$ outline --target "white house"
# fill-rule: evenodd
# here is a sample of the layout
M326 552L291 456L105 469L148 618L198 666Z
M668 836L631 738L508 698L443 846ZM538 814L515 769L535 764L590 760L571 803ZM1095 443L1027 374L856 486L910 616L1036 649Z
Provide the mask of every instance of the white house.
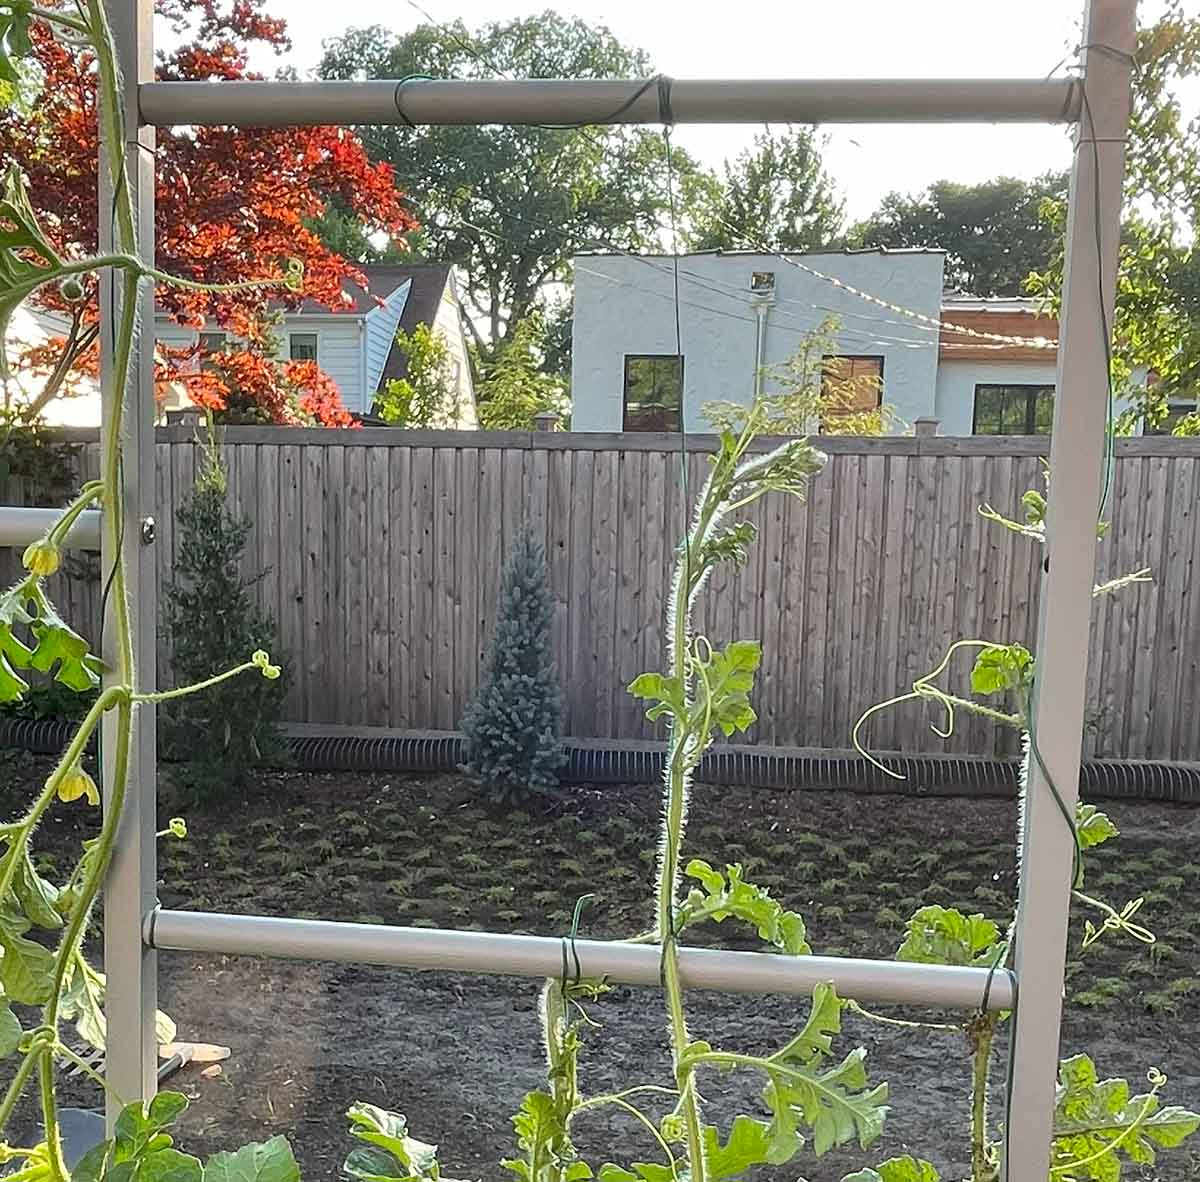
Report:
M832 314L840 322L836 357L843 359L842 372L870 376L893 432L904 433L920 418L937 418L942 435L1027 434L1048 431L1052 412L1056 358L1057 322L1038 315L1032 300L979 300L943 292L943 253L937 250L869 250L782 256L747 252L708 252L678 257L587 254L575 257L572 387L574 431L678 430L680 410L687 431L709 430L700 408L709 401L750 402L758 375L788 361L802 339ZM680 350L676 349L675 285L678 283Z
M404 376L408 360L395 343L398 328L410 334L421 322L435 328L446 341L459 412L445 427L477 427L473 385L459 298L451 268L441 264L387 265L363 266L369 287L367 292L348 284L346 289L354 304L336 313L311 302L285 315L277 334L281 360L314 360L336 381L347 409L357 417L370 416L377 392L388 380ZM86 427L99 423L99 393L93 380L75 379L67 397L57 399L46 409L47 422ZM220 350L230 338L215 324L199 330L186 327L161 314L156 317L155 340L171 347L201 347L201 352ZM63 331L51 316L35 313L15 323L8 337L12 351ZM186 399L178 392L163 404L164 413L187 407Z

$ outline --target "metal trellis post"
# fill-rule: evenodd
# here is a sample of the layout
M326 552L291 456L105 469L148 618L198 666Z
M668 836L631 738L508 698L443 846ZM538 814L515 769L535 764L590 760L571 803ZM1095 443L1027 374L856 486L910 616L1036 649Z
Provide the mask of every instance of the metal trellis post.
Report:
M1082 93L1086 99L1077 134L1071 178L1057 380L1051 444L1046 576L1040 605L1034 735L1052 783L1032 759L1022 837L1015 965L1018 983L1010 1105L1007 1116L1004 1182L1043 1182L1047 1178L1055 1099L1074 840L1053 793L1055 789L1071 818L1076 808L1087 676L1091 595L1094 582L1097 510L1107 481L1105 443L1109 342L1113 317L1136 0L1089 0L1084 26Z
M111 1125L120 1109L114 1095L129 1100L153 1097L156 1086L156 955L141 940L141 918L155 904L156 746L154 707L140 707L135 715L125 810L105 891L104 928L107 1036L108 1117ZM102 580L106 582L120 546L127 572L129 608L140 692L154 689L156 664L156 592L153 532L155 472L153 356L154 338L154 284L142 285L140 323L127 389L114 389L112 341L120 302L121 276L108 269L101 281L102 422L109 422L118 399L125 398L123 477L125 508L123 521L102 533ZM105 0L118 52L124 96L129 179L141 256L150 259L154 252L155 132L139 120L137 85L153 77L152 25L154 0ZM102 165L99 222L101 251L111 248L113 238L113 194ZM104 619L104 660L112 668L116 655L114 605L110 596ZM108 714L102 734L102 754L114 750L115 715ZM111 791L112 761L103 761L105 799Z

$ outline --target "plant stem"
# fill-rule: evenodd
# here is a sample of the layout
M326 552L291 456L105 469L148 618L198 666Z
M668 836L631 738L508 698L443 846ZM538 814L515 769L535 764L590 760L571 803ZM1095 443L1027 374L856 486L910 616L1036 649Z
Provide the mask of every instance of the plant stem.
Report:
M971 1123L972 1182L993 1182L995 1175L994 1164L987 1136L987 1105L991 1050L996 1030L996 1019L991 1016L979 1016L971 1032L973 1050L972 1077Z
M170 690L133 695L133 700L138 703L158 703L183 697L198 693L257 667L253 661L249 661L224 672L199 682Z

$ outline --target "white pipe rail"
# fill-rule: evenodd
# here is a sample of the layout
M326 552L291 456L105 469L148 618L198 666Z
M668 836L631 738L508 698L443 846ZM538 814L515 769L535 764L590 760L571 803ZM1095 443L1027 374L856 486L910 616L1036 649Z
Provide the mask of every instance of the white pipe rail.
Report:
M408 81L237 82L148 82L139 87L140 116L149 126L228 125L271 127L340 124L484 125L661 123L667 115L656 80L539 80L501 81L414 80ZM721 124L775 122L818 123L1030 122L1039 123L1075 122L1080 118L1081 94L1074 79L714 80L680 79L669 83L669 114L671 122Z
M0 547L23 547L43 536L61 517L61 510L48 508L0 506ZM100 550L101 514L99 510L84 510L72 525L63 542L67 547L86 550Z
M615 983L656 986L660 983L661 950L658 945L579 939L571 944L559 938L156 909L146 916L143 935L147 946L160 950L344 962L413 969L546 978L561 977L565 947L569 974L574 974L576 955L582 977L604 977ZM865 1002L904 1004L977 1011L985 1000L992 1011L1013 1009L1016 994L1015 979L1009 971L873 960L729 951L683 947L679 955L684 987L725 992L807 995L818 982L833 982L840 995Z

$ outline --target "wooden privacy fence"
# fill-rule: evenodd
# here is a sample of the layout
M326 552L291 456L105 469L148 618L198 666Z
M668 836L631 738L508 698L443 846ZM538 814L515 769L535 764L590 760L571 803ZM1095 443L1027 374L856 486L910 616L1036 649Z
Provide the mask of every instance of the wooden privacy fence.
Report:
M656 733L623 687L641 671L662 667L661 631L672 552L685 518L679 436L231 428L223 435L231 501L255 523L245 558L248 572L267 568L256 592L275 618L293 673L287 712L294 722L453 729L475 688L494 620L503 561L514 533L526 515L546 542L554 610L554 647L567 707L566 732L579 737L650 738ZM771 495L749 512L761 535L743 571L719 571L706 590L696 623L715 643L754 636L765 647L751 740L777 745L846 748L854 720L870 703L905 691L960 636L1033 644L1041 548L979 517L980 503L1017 516L1022 491L1041 487L1045 439L926 438L822 439L830 458L806 503ZM1101 756L1200 760L1200 591L1191 578L1199 554L1200 442L1139 438L1119 443L1098 579L1149 565L1156 581L1101 600L1094 608L1088 751ZM869 734L878 749L1012 751L1016 745L979 721L962 719L948 743L931 733L929 710L913 703L877 718ZM189 429L165 428L157 445L159 581L169 576L177 546L171 511L191 487L197 451ZM58 590L77 620L98 619L98 561L85 577L78 573ZM688 482L693 495L705 477L710 438L688 439ZM96 471L95 434L81 436L83 474ZM964 653L951 671L964 688L971 658ZM159 651L160 681L170 684L169 653Z

